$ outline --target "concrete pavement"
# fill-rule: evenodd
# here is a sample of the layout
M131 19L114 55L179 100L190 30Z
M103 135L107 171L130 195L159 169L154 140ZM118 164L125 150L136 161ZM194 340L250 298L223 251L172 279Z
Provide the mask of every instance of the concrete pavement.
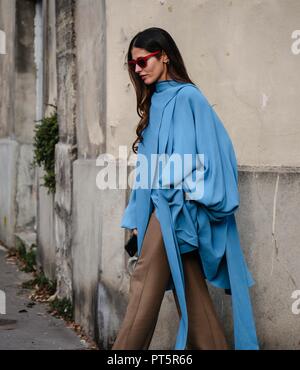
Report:
M6 301L6 314L0 314L0 350L11 350L15 349L22 350L78 350L87 349L87 344L81 340L72 329L68 328L63 320L54 317L47 312L48 305L36 302L33 304L29 298L30 290L22 288L22 282L32 279L31 275L18 270L16 265L7 262L5 257L6 253L4 249L0 245L0 290L5 291Z

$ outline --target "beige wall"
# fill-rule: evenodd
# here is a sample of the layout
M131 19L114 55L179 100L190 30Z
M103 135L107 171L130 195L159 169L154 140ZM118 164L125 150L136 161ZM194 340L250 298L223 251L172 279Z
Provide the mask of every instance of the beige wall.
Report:
M14 49L13 38L15 30L15 2L8 0L0 0L0 29L5 32L6 38L6 54L1 54L0 57L0 107L0 136L1 138L9 136L13 126L13 111L11 101L13 94L13 86L14 56L15 58Z
M55 1L49 1L45 3L46 11L46 18L45 22L47 22L47 36L45 42L46 45L45 50L45 72L44 70L45 87L44 91L45 95L45 103L56 105L57 103L57 79L56 56L56 24L55 5ZM52 107L45 107L46 115L54 110Z
M157 26L166 29L174 38L182 54L191 77L209 100L229 131L235 147L239 165L281 165L298 166L300 162L300 102L300 55L294 55L291 51L292 40L291 35L293 31L300 28L300 2L292 0L199 0L165 1L115 0L106 2L107 12L107 122L108 150L116 155L119 144L130 145L135 136L134 129L138 121L134 92L124 65L125 56L131 38L138 32L148 27Z
M78 156L86 158L96 158L101 152L105 152L105 141L106 137L105 130L105 115L106 75L105 62L106 58L105 49L105 2L101 0L78 0L76 3L75 20L76 44L77 102L77 132Z

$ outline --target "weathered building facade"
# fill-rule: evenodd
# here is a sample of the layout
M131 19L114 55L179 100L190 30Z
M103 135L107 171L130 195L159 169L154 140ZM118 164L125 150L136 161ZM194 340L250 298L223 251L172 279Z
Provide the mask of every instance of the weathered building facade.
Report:
M39 262L48 277L58 281L58 297L68 297L74 303L75 319L91 336L97 339L101 348L110 348L126 309L130 274L124 243L128 235L119 226L130 189L99 190L95 182L102 165L97 165L96 160L100 154L109 153L117 158L120 145L127 145L129 155L136 122L135 95L124 64L129 41L138 31L151 26L159 26L169 31L177 42L192 78L215 106L233 140L238 158L241 204L237 214L242 246L256 282L251 291L261 348L286 349L299 349L299 318L292 310L292 293L300 289L299 217L300 197L300 132L299 127L300 61L295 30L300 29L300 3L295 0L252 0L242 2L225 0L145 1L131 0L0 0L0 240L7 248L14 248L18 237L28 245L36 244ZM58 113L59 139L55 151L56 193L50 196L41 184L43 171L29 167L33 157L34 123L51 112L55 104ZM157 326L150 349L173 349L178 320L172 295L168 293L164 299ZM230 298L218 290L210 288L227 333L232 340Z

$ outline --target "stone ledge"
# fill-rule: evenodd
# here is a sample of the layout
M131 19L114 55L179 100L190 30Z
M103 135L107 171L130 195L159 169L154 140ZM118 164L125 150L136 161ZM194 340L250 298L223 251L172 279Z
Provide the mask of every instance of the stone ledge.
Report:
M37 236L35 232L27 231L23 231L21 232L15 233L16 241L16 245L17 243L17 242L21 242L24 246L26 250L26 252L29 252L32 247L36 247L37 240Z
M281 166L257 165L238 165L238 171L241 172L261 172L282 173L300 173L300 166L287 166L283 165Z

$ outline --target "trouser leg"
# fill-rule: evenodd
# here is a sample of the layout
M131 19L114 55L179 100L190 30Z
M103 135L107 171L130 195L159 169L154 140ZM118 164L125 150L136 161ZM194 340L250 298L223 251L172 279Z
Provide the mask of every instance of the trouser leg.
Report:
M181 254L183 263L185 280L185 290L188 315L188 342L187 340L188 349L197 349L201 350L214 349L229 349L228 345L226 341L223 329L215 311L212 300L209 293L203 273L199 263L199 256L198 251ZM173 292L179 316L181 316L179 304L176 292L173 289Z
M144 240L140 255L134 268L130 281L129 300L125 316L115 342L112 348L113 350L122 349L148 349L154 332L158 317L160 308L170 276L170 270L158 219L157 219L154 211L150 217Z

